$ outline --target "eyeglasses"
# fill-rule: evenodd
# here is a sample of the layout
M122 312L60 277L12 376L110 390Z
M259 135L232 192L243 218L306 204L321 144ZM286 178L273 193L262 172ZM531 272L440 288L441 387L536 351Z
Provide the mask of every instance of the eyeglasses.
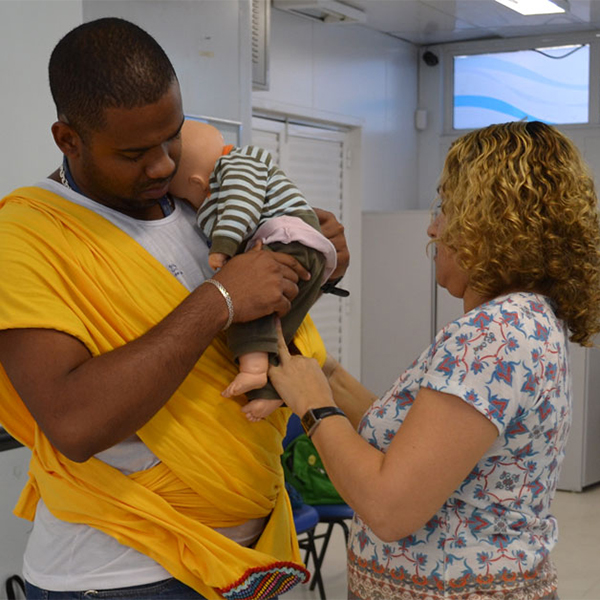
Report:
M430 210L431 212L431 220L434 221L442 212L442 199L438 196L433 202Z

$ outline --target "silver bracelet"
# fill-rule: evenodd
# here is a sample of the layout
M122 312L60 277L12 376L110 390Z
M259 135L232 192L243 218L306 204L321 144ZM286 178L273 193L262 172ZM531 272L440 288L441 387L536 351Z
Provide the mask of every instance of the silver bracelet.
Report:
M230 326L233 321L234 317L234 312L233 303L231 298L228 292L224 286L219 282L213 279L207 279L204 283L209 283L214 285L219 291L222 295L225 300L227 306L228 312L228 319L223 329L226 330Z

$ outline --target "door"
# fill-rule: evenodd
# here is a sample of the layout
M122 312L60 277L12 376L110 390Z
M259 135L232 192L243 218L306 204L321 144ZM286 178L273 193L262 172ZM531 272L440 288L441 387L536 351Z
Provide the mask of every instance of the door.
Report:
M346 219L349 155L348 131L333 130L315 126L295 125L280 121L262 118L253 118L252 143L270 151L275 161L297 186L311 205L332 212L343 225ZM310 313L322 337L328 352L345 366L351 363L356 364L361 348L351 348L349 330L351 326L350 300L328 294L321 297L316 303ZM349 273L341 285L347 287L350 277ZM355 320L359 324L359 314Z

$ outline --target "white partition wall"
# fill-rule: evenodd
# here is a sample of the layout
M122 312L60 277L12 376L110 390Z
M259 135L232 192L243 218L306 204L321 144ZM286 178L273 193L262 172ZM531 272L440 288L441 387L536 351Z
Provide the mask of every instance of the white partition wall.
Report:
M585 487L600 482L600 400L600 350L596 348L583 348L571 343L571 351L573 375L573 402L572 421L566 454L558 484L559 489L573 491L582 491Z
M360 189L362 208L372 211L391 211L415 208L417 196L417 134L413 119L417 95L418 48L411 44L365 27L349 24L338 25L313 22L275 8L271 12L270 61L270 86L268 91L256 91L251 95L255 113L277 113L346 124L348 117L359 121L356 125L362 128L362 181Z
M378 394L384 393L396 379L428 345L432 338L432 264L425 251L428 239L426 233L431 214L427 211L404 211L389 213L363 213L362 240L362 383L369 389Z

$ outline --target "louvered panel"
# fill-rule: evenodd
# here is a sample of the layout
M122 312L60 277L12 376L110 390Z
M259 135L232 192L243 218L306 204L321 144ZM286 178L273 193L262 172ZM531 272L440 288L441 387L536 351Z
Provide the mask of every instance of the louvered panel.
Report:
M322 129L297 126L286 127L285 123L254 119L252 143L270 151L274 159L301 191L311 205L331 211L341 221L343 217L343 168L344 144L340 139L327 139L331 132L324 134ZM310 314L317 327L329 354L342 362L344 341L343 302L341 298L330 295L323 295L311 309ZM300 129L301 135L296 134Z
M329 354L340 362L342 358L343 331L342 316L342 300L338 297L330 295L322 295L314 305L310 311L310 315L314 322L321 336Z
M287 174L295 182L311 205L328 210L334 213L338 219L342 219L343 175L343 146L342 142L307 138L290 135L288 141L288 157ZM338 297L324 294L314 305L310 313L322 337L328 352L338 360L341 360L343 335L342 318L342 300Z
M311 205L319 207L333 212L339 220L342 216L343 180L343 143L336 141L330 141L318 139L310 139L290 136L289 143L289 163L287 170L289 176L301 190Z
M274 161L278 164L280 163L280 153L279 146L280 134L275 132L257 129L253 129L252 136L252 145L258 146L267 150L271 153Z

